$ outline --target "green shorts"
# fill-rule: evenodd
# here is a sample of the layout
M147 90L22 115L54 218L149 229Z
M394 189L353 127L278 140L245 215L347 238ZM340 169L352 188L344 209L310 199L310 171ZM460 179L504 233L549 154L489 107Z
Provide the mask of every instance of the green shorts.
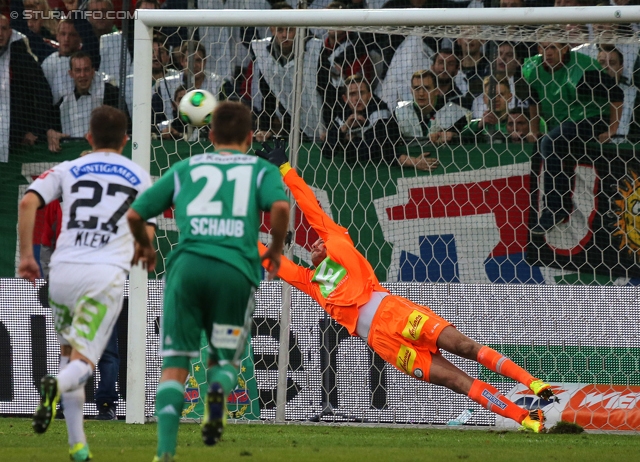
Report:
M221 364L233 361L239 362L251 327L255 288L242 272L225 262L187 252L176 256L167 272L164 291L163 319L161 325L161 355L166 358L171 357L199 357L201 345L201 334L203 330L208 340L210 359Z

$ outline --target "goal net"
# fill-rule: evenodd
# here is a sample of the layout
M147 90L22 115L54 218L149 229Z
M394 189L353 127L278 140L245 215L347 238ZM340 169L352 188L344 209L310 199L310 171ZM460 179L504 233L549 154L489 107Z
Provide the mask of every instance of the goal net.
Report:
M181 97L192 88L206 89L224 99L240 101L253 109L257 150L262 140L287 139L291 163L315 192L320 206L348 232L387 289L433 309L467 335L506 354L536 376L552 382L566 399L560 404L545 403L518 389L515 384L468 361L446 356L470 375L489 381L524 407L546 407L547 414L595 429L639 430L629 417L640 412L640 337L637 306L640 170L635 150L640 131L638 11L624 7L443 10L346 10L334 3L324 10L234 10L138 11L134 57L124 82L133 120L133 158L159 178L177 161L211 149L206 129L196 130L180 122L176 108ZM235 419L343 421L446 424L467 409L473 410L470 425L504 424L465 397L406 376L374 354L361 339L350 336L305 295L279 282L264 283L258 292L251 343L229 406ZM157 332L150 328L161 314L163 262L179 238L171 209L159 220L157 246L162 259L149 285L149 311L129 309L130 350L147 373L144 382L129 373L127 417L132 422L151 417L159 372ZM292 201L292 242L286 253L299 264L311 266L310 247L318 236ZM184 416L198 419L205 385L202 363L194 362ZM146 275L131 273L131 307L145 303ZM265 217L260 236L268 242L269 220Z

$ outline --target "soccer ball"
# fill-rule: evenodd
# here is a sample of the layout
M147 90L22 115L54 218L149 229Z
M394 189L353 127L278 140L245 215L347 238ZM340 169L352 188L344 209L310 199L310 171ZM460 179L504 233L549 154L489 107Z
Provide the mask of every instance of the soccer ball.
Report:
M179 104L179 117L185 124L189 124L199 128L210 124L213 112L218 102L217 98L211 93L205 90L197 89L188 92L184 95Z

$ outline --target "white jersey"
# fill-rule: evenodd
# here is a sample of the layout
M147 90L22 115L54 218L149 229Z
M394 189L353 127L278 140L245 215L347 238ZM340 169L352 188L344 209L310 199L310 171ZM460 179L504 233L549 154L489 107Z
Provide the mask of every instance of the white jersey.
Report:
M101 58L99 71L107 76L108 81L114 85L119 86L120 73L122 34L121 30L100 37L100 54ZM131 56L128 50L126 52L126 71L125 75L131 74L133 66Z
M68 75L70 56L60 56L58 52L54 52L45 59L42 63L42 69L51 89L53 99L52 104L57 104L65 95L74 91L75 84L73 79Z
M119 153L95 152L71 161L63 162L44 173L30 185L28 190L38 193L46 204L60 197L63 216L61 230L51 261L51 267L54 271L56 264L61 262L74 263L95 263L115 265L129 271L134 250L134 241L125 216L130 205L138 194L146 190L151 184L150 175L139 166Z

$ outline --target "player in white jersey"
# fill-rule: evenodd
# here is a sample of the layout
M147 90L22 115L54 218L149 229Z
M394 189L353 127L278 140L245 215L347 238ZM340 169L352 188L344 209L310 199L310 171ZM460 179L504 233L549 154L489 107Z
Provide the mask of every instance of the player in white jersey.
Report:
M90 153L76 160L64 162L45 172L30 186L20 204L19 214L20 257L19 275L32 281L41 276L32 249L32 239L36 210L54 200L62 197L63 216L60 235L51 262L49 298L55 326L61 346L60 373L56 376L47 375L42 378L40 387L41 401L34 415L33 428L38 433L44 433L55 416L56 404L61 396L64 403L71 460L90 460L90 454L83 428L84 384L90 376L107 343L122 307L123 285L130 269L134 251L134 242L125 215L134 198L152 184L149 174L136 164L120 154L129 139L126 134L127 118L123 112L108 106L101 106L92 112L87 138L93 149ZM154 228L151 219L147 229L149 236L153 238Z

